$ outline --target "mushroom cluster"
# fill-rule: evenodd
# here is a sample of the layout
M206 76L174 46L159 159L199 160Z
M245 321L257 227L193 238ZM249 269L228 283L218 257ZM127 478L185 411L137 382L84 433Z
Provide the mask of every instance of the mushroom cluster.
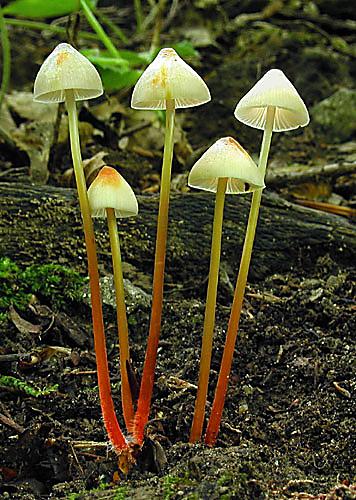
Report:
M40 69L34 84L34 99L41 102L65 102L68 118L71 150L85 237L90 285L94 341L96 356L99 393L103 417L108 436L120 459L120 468L126 471L144 440L144 433L150 411L162 315L164 278L173 146L175 109L202 105L210 100L209 90L202 78L170 48L162 49L154 60L142 74L133 91L131 105L136 109L165 110L166 122L153 278L151 316L144 364L136 411L131 391L128 371L130 364L129 333L125 302L125 294L117 219L138 215L138 206L134 191L114 167L104 166L87 190L81 155L76 102L100 96L103 92L100 76L92 64L72 46L62 43L50 54ZM210 262L200 361L198 387L190 438L191 442L200 441L203 432L215 323L225 196L252 193L250 212L215 395L205 435L205 444L214 445L218 434L232 362L258 218L272 133L290 130L307 125L309 121L308 111L293 85L279 69L272 69L240 100L235 109L236 118L247 125L264 130L258 166L235 138L225 137L217 140L194 165L187 180L190 187L215 193L215 206L212 233ZM108 366L96 246L93 219L97 217L107 219L114 275L120 356L121 391L123 415L129 437L125 436L118 422L112 398Z
M189 186L200 189L215 192L216 196L212 237L210 265L204 323L200 363L199 380L193 422L189 441L194 442L200 439L203 427L211 359L215 319L215 315L221 248L221 241L224 205L225 194L245 194L264 187L264 181L259 169L250 156L236 140L230 137L226 137L219 140L212 145L194 165L191 170L188 179Z

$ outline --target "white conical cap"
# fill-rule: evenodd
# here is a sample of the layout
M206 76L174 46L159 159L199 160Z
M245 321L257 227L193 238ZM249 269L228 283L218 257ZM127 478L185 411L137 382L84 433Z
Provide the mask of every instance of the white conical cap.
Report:
M111 208L115 210L116 217L121 218L133 216L137 215L138 211L138 206L136 197L132 189L125 179L113 168L108 166L104 166L90 186L88 190L88 195L92 216L106 218L106 209Z
M174 99L175 103L175 108L184 108L196 106L210 101L211 97L208 87L203 80L188 64L184 62L172 48L165 48L160 51L154 61L149 65L136 83L132 96L131 107L135 109L166 109L166 99Z
M278 132L290 130L305 126L309 123L309 116L308 111L303 101L295 88L281 70L277 69L272 69L265 74L243 98L238 103L234 113L236 118L243 123L252 127L263 130L265 128L267 107L272 106L276 108L273 129L274 132Z
M219 178L228 178L226 193L231 194L248 193L265 187L263 176L254 161L236 140L230 137L226 137L218 140L210 147L194 165L191 170L188 179L189 186L209 191L216 192Z
M52 52L43 63L36 77L34 85L34 100L41 102L65 102L65 90L73 90L75 100L84 100L94 98L100 96L103 92L101 79L99 74L91 62L70 45L66 43L60 43Z

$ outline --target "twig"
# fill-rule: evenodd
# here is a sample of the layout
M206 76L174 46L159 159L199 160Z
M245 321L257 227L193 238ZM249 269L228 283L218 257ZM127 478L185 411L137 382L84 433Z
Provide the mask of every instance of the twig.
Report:
M166 31L171 24L178 12L179 8L179 0L172 0L170 8L168 13L165 17L165 19L163 23L163 30L165 30Z
M120 139L127 136L131 135L148 127L151 125L151 122L143 122L130 128L124 130L118 134L118 138Z
M136 22L136 29L137 33L141 33L142 32L143 20L143 14L141 0L134 0L134 7Z
M356 217L356 209L348 207L336 205L328 203L312 200L298 199L294 199L294 203L310 208L320 210L326 212L332 213L338 215L349 217L351 218Z
M0 172L0 178L1 182L8 182L10 178L13 179L20 180L28 177L29 167L19 167L15 168L13 167L11 168L10 168Z
M0 363L3 363L16 361L20 360L22 361L26 361L31 359L31 354L27 353L13 353L9 354L4 354L0 355Z
M227 28L226 26L227 31L235 31L239 29L249 23L254 21L258 21L268 19L272 17L276 14L280 12L283 7L283 2L279 0L275 0L268 4L262 11L237 15L232 21L228 23Z
M93 8L94 11L96 15L102 23L107 25L111 30L124 44L128 44L129 40L120 28L113 22L112 22L111 18L101 11L101 9Z
M349 19L343 20L332 18L325 14L319 14L316 16L310 15L300 12L287 9L285 8L278 13L285 18L298 19L310 21L316 24L323 25L326 27L332 28L333 30L337 29L353 31L356 31L356 21Z
M291 171L280 173L270 171L266 178L266 185L276 187L284 187L291 184L300 184L314 179L318 179L326 177L331 178L356 172L356 162L344 162L342 163L336 163L306 168L298 171Z
M19 434L23 433L25 429L25 428L15 422L12 418L1 413L0 414L0 422L1 422L5 425L13 429Z
M158 3L158 8L156 14L151 44L150 51L152 53L154 53L160 45L160 39L162 27L163 15L166 3L166 0L159 0Z
M290 24L304 26L311 30L315 31L327 40L330 44L333 50L342 54L348 56L352 58L356 58L355 50L350 47L346 42L344 48L343 44L340 48L335 45L334 40L335 37L327 32L323 29L318 26L313 22L307 20L301 19L296 19L294 20L289 20ZM274 24L278 26L285 28L286 23L285 19L281 20L274 19Z
M72 443L70 441L70 446L74 460L76 464L82 475L83 477L84 475L84 471L79 462L76 451L75 450Z

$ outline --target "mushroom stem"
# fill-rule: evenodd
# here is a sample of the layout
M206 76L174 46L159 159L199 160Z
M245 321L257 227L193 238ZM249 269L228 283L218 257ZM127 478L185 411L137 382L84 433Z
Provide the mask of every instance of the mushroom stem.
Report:
M154 375L157 356L158 343L160 334L163 298L164 273L167 235L171 169L173 154L173 139L175 108L175 103L174 99L166 99L166 124L164 150L162 170L159 209L157 227L155 261L154 266L152 300L150 327L143 370L136 414L135 415L134 436L139 444L142 444L144 435L144 428L148 420L154 380Z
M239 323L245 290L251 258L262 195L262 189L254 191L253 195L240 265L229 321L221 365L212 408L205 436L205 443L211 447L215 444L220 425L231 368L235 345L238 332ZM259 166L265 173L271 141L276 107L268 107L267 112L266 123L261 148L259 162Z
M79 202L82 216L86 246L91 297L93 328L97 368L99 394L103 418L109 438L115 449L118 452L128 448L128 444L121 430L117 420L112 399L106 350L103 318L95 238L87 194L86 185L81 156L76 105L74 97L74 92L71 90L66 90L66 97L65 101L68 113L70 140L74 171L76 180Z
M195 404L195 408L190 437L190 442L193 443L200 440L204 421L205 410L211 360L213 339L215 322L215 315L221 248L221 240L223 219L225 195L228 178L219 178L216 195L212 238L209 275L205 313L200 362L198 389Z
M122 404L123 412L126 428L130 431L132 427L134 419L134 414L131 391L127 371L127 363L130 358L129 352L128 327L126 311L124 284L123 279L121 255L115 210L112 208L107 208L106 210L109 233L112 256L114 276L114 282L116 298L116 302L117 320L119 337L120 359L121 387Z

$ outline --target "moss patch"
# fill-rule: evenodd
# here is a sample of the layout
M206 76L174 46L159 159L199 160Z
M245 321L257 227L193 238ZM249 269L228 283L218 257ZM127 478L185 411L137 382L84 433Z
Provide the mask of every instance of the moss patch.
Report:
M24 310L29 303L33 294L37 295L41 299L48 303L53 307L58 309L74 302L82 301L83 289L86 279L77 272L63 266L55 264L33 265L22 270L17 264L7 257L0 259L0 313L3 319L7 310L11 305L20 310Z

